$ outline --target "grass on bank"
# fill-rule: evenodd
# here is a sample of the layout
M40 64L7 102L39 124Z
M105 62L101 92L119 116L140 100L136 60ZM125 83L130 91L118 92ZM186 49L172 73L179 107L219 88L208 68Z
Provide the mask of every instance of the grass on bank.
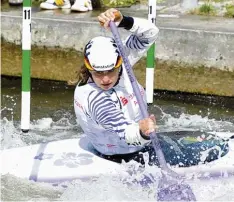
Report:
M191 14L202 15L216 16L218 12L218 9L212 4L215 3L221 3L225 1L226 0L206 0L204 4L203 4L199 7L190 11ZM223 6L224 11L225 9L224 16L227 17L234 17L234 3L230 4L227 4Z
M234 19L234 5L230 4L229 4L227 5L226 6L226 11L225 16L228 17L233 17Z
M213 5L209 4L210 3L206 3L204 4L198 8L198 14L206 15L205 14L211 15L215 15L217 11L216 10Z

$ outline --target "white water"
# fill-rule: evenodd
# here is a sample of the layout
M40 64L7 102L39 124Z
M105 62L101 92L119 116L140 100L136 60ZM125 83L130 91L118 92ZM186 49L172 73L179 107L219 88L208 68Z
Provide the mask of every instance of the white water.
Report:
M157 186L156 182L148 187L143 187L134 183L134 179L143 179L146 175L150 178L160 176L160 170L155 167L146 167L145 169L139 168L138 164L133 162L121 165L120 175L115 177L101 176L97 179L81 180L75 180L71 182L64 183L56 187L48 184L32 182L24 179L20 179L10 175L1 176L1 185L2 201L78 201L155 201L155 195ZM27 134L20 133L19 123L7 120L5 117L1 121L1 149L17 147L34 144L51 140L57 140L76 137L82 134L79 127L71 122L68 118L61 118L57 121L53 121L52 118L44 118L36 120L31 123L31 131ZM173 130L185 128L213 131L221 131L225 132L229 135L234 133L234 123L227 121L223 121L212 119L198 115L191 115L183 113L178 117L174 118L171 114L162 113L159 123L159 130ZM198 201L234 201L234 177L230 178L221 178L211 181L189 180L187 183L191 186Z

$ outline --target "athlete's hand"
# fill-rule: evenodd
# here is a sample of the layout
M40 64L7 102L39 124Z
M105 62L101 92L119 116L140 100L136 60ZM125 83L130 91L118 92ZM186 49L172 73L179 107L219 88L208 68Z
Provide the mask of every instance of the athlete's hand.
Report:
M109 23L110 21L114 21L117 27L122 20L123 18L123 16L120 11L116 10L118 9L111 8L107 10L99 15L98 18L99 21L102 26L107 29L109 28Z
M150 115L149 118L146 118L139 121L139 127L141 131L144 135L149 136L151 132L152 134L153 130L154 132L156 128L156 120L154 115Z
M55 0L55 4L58 6L63 6L64 4L64 0Z

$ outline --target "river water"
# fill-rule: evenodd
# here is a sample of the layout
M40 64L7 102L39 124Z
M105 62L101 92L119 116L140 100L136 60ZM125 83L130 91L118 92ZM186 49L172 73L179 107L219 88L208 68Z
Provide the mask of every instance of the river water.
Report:
M78 138L82 133L81 128L76 123L73 108L73 98L74 86L67 86L65 83L36 80L32 80L31 102L31 124L29 133L21 133L20 126L21 86L21 79L16 78L2 77L1 100L2 100L1 113L1 149L5 149L30 145L52 140L58 140L70 138ZM146 201L155 201L154 196L156 190L155 185L147 188L143 188L138 186L124 186L122 177L117 177L101 176L97 179L91 179L87 181L75 180L56 187L45 183L37 183L27 180L18 178L11 175L3 175L1 178L1 197L2 201L74 201L82 200L115 201L131 201L135 200ZM165 92L155 92L155 97L154 102L149 108L150 113L156 114L159 131L181 129L198 129L208 131L214 131L230 133L234 133L234 112L232 100L224 99L221 104L219 99L208 97L200 99L199 96L167 93ZM194 189L197 199L205 201L227 201L234 200L234 180L220 179L219 183L196 182L190 182L190 186ZM158 169L149 167L145 169L149 173L155 173ZM125 164L122 169L132 169L133 164Z
M31 120L29 133L22 133L20 129L21 89L21 80L17 78L2 77L1 82L1 150L30 145L53 140L58 140L72 138L78 138L83 134L81 129L75 120L73 109L73 98L74 86L68 86L64 83L38 80L32 80L31 103ZM130 186L126 186L125 180L120 176L113 177L107 176L101 176L97 179L90 179L86 181L76 180L64 183L58 186L44 183L37 183L25 179L21 179L11 175L1 175L1 201L105 201L155 201L156 185L153 184L146 188L136 185ZM154 103L149 106L149 112L156 115L157 123L159 127L158 131L182 129L197 129L206 131L221 132L229 134L234 134L234 98L216 98L209 96L204 97L200 96L158 91L155 92ZM198 201L234 201L234 178L228 179L224 178L217 181L210 182L204 181L190 181L189 184L192 188L196 196ZM3 63L9 70L21 64L21 57L11 57L17 54L11 50L4 52ZM58 57L47 56L40 60L43 64L35 62L34 71L45 63L50 63L50 68L54 65L58 65L63 66ZM140 178L142 174L135 172L136 164L128 163L122 166L122 170L131 170L133 175L128 177L129 182L136 178ZM146 167L144 172L149 174L158 172L158 169L154 167ZM7 3L4 10L11 10ZM65 61L63 57L64 64L69 65L69 61ZM0 165L4 165L3 161Z

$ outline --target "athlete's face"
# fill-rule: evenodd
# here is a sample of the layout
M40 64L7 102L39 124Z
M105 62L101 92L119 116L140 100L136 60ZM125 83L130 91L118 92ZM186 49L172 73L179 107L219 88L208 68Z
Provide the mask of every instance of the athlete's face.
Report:
M108 90L112 88L116 83L118 79L119 75L119 72L120 68L116 68L108 71L90 71L90 72L92 76L93 80L97 86L104 90Z

